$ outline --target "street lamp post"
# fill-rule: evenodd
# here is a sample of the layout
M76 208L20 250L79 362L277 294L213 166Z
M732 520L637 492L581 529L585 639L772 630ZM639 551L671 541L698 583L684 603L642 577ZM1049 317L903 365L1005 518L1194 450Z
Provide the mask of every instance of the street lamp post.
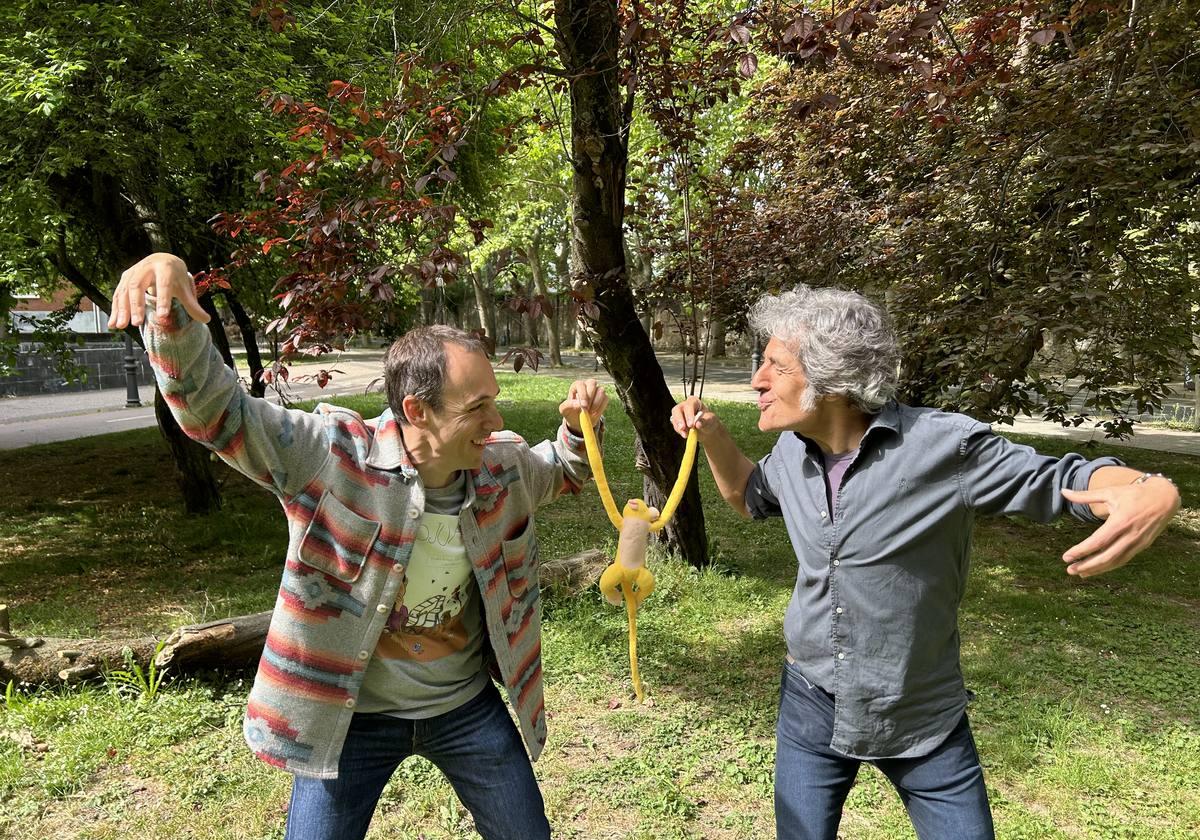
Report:
M134 353L132 338L127 331L124 336L125 349L124 366L127 394L125 408L141 407L137 376L138 370L138 360Z
M762 364L763 356L763 349L761 340L761 336L756 335L755 340L754 347L751 358L751 371L753 375Z

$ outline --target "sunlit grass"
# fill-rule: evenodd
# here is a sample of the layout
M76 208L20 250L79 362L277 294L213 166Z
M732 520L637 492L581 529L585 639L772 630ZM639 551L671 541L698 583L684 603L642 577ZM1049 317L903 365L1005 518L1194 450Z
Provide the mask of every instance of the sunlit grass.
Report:
M1058 556L1089 529L1069 520L1047 528L1018 520L983 521L977 530L971 580L961 619L964 675L977 696L970 709L1002 838L1187 838L1200 834L1200 588L1198 576L1200 461L1182 456L1138 451L1135 465L1175 476L1188 507L1157 545L1124 570L1084 582L1066 577ZM659 585L639 619L641 668L653 705L631 704L623 612L605 604L594 589L575 597L547 596L543 647L551 742L537 768L558 838L757 838L773 836L771 781L783 616L796 568L782 523L747 523L723 508L705 466L701 471L713 567L696 571L656 556ZM13 477L0 501L0 600L11 604L18 633L72 636L161 634L183 624L271 607L287 537L277 502L259 487L223 470L225 507L208 519L183 516L172 483L170 462L153 430L0 453L0 473ZM240 719L248 684L236 673L174 682L152 703L134 703L101 686L20 694L0 711L0 837L107 837L281 838L288 777L255 761L241 742ZM469 820L435 768L416 761L405 764L384 795L372 832L373 838L469 838ZM544 558L616 543L593 490L542 509L537 522ZM525 373L500 375L502 407L508 426L534 442L554 432L567 381ZM847 804L844 837L912 837L903 808L880 773L865 767ZM641 493L628 420L616 408L609 413L606 466L619 500ZM756 432L752 407L729 404L721 412L748 453L766 453L772 438ZM338 399L369 415L381 410L382 396ZM1046 452L1064 452L1067 443L1051 439L1031 441Z

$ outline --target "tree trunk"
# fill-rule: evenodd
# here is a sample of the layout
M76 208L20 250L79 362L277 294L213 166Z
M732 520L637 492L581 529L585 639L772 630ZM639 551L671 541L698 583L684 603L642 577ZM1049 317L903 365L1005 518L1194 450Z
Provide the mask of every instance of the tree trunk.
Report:
M205 514L220 508L220 495L206 450L186 437L179 428L155 387L155 411L160 430L174 460L186 511L191 514ZM112 302L78 267L67 252L64 232L60 232L54 264L68 280L104 312L111 312ZM126 330L144 350L144 342L139 331L131 327ZM114 270L121 271L121 266L114 266Z
M211 467L210 451L186 436L179 426L157 387L155 393L155 413L161 433L167 444L178 470L178 482L187 513L194 515L204 515L221 508L220 491Z
M219 667L235 667L256 664L261 655L270 621L272 610L259 613L229 618L198 625L190 625L176 630L167 637L154 661L161 667L171 667L178 670Z
M727 330L725 321L718 313L714 313L710 307L708 325L709 336L708 347L709 358L725 358L727 354L727 348L726 344Z
M538 345L535 321L528 311L519 312L520 334L516 344L534 347ZM514 278L511 281L511 286L514 297L529 300L531 296L527 287Z
M419 292L420 296L422 323L426 325L433 325L437 323L437 310L435 297L436 289L428 287L422 287Z
M236 372L236 368L228 338L223 325L221 315L211 294L204 294L198 298L200 305L209 316L210 320L207 325L214 344L225 365Z
M555 253L555 264L560 288L568 288L570 284L571 229L567 230L567 238L560 244ZM581 326L572 306L572 311L566 320L568 324L568 334L567 341L572 344L574 350L578 353L584 353L588 351L589 347L587 336Z
M550 298L541 260L541 234L535 232L531 238L529 247L526 253L530 268L536 293L541 296L545 302L542 313L547 329L549 356L550 364L554 366L562 366L559 329L556 317L556 310Z
M591 290L600 315L589 323L598 353L611 375L648 458L650 477L662 493L673 487L685 442L670 426L669 417L674 404L649 340L638 319L626 271L623 235L628 132L632 115L632 102L621 103L620 96L617 3L613 0L555 0L557 47L570 81L573 185L572 218L572 286ZM688 563L696 567L707 563L707 540L697 481L693 475L674 520L664 531L668 544L674 543Z
M490 278L492 274L490 262L483 267L469 272L470 279L473 290L480 323L486 334L494 343L499 344L496 329L495 301L490 289Z
M263 378L263 366L260 352L257 343L257 331L245 308L240 304L240 300L230 290L225 290L223 294L238 327L246 350L250 381L250 395L257 397L265 396L266 384Z

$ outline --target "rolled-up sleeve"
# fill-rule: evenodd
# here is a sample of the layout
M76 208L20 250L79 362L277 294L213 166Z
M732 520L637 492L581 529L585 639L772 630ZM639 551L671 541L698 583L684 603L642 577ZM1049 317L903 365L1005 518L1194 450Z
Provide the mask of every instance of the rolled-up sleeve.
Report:
M577 494L591 477L591 470L583 437L573 433L564 421L560 424L555 440L542 442L528 450L525 459L527 477L533 488L533 497L537 506L549 503L564 493ZM602 445L604 436L603 418L596 426L597 442Z
M1039 522L1049 522L1065 513L1087 522L1100 521L1085 504L1070 503L1061 495L1063 489L1086 490L1094 472L1102 467L1124 465L1117 458L1107 457L1090 460L1077 453L1070 453L1060 458L1043 455L1028 446L1015 443L997 434L986 424L976 424L966 431L960 444L962 491L967 504L981 514L1018 514Z

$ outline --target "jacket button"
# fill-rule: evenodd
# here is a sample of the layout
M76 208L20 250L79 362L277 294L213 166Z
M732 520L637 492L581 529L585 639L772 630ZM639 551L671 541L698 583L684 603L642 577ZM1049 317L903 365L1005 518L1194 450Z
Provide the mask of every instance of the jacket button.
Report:
M358 651L357 658L360 660L367 660L370 655L369 651L365 650Z
M410 509L408 514L411 519L418 519L421 515L421 510L414 507Z
M379 604L376 608L377 612L381 614L389 612L389 607L384 604Z
M396 573L400 573L404 571L404 565L399 563L395 563L393 567L392 571Z
M349 698L344 702L345 708L352 708L355 706L356 702L354 698Z

